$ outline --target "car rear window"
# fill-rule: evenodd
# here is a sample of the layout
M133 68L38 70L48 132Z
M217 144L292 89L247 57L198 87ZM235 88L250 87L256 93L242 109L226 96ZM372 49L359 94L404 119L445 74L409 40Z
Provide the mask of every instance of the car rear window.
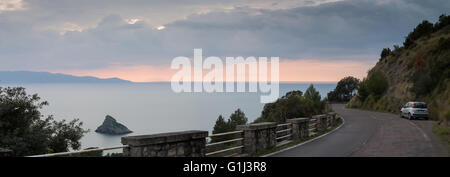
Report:
M414 106L412 107L417 108L427 108L427 105L424 103L414 103Z

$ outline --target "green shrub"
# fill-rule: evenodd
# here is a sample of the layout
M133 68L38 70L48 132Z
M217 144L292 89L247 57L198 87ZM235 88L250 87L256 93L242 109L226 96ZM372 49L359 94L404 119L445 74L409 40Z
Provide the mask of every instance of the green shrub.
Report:
M363 102L369 95L370 94L367 87L367 79L365 78L360 84L358 88L358 99Z
M376 100L387 90L388 86L388 82L386 77L382 72L378 71L374 71L370 73L366 82L367 92L368 90L369 94L374 96Z
M413 87L410 89L417 95L423 95L429 93L434 89L435 85L432 79L428 73L419 72L415 72L413 75Z
M444 117L446 121L450 121L450 111L448 111L444 116Z
M376 97L373 95L369 95L366 99L363 105L363 107L368 108L373 108L376 102Z

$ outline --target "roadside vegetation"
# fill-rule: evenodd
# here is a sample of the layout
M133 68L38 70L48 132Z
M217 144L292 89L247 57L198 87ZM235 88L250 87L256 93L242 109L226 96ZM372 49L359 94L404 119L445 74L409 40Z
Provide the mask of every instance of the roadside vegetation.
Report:
M254 123L263 122L270 122L285 123L287 119L297 118L304 117L309 117L327 112L328 107L326 105L326 101L322 99L320 93L315 89L312 83L304 93L299 90L292 91L287 93L283 96L272 103L267 103L264 107L260 117L255 120Z
M235 131L238 124L239 125L243 125L247 124L248 120L248 119L243 112L239 109L238 109L232 114L231 114L228 120L225 120L222 115L219 116L214 126L213 131L212 133L215 134L227 132ZM211 143L218 142L230 139L234 139L235 135L226 135L224 136L216 137L212 137L211 142Z
M326 101L322 99L320 93L313 87L315 86L311 84L305 92L305 93L299 90L291 91L287 93L283 96L272 103L266 103L261 113L261 116L256 119L253 123L264 122L270 122L285 123L287 119L297 118L302 117L311 117L312 115L316 115L328 112L329 108L326 105ZM228 132L236 130L236 125L243 125L248 123L248 119L245 115L245 113L238 109L226 120L221 114L217 119L213 129L213 134ZM225 139L229 139L230 137L223 136L225 137L213 138L211 142L221 141Z
M394 45L393 49L389 48L382 49L379 60L375 67L370 70L367 77L361 82L356 96L352 98L347 107L389 112L397 113L402 105L409 101L423 101L428 103L428 107L430 111L430 118L434 120L448 121L445 115L449 113L450 107L450 16L445 15L441 15L435 24L425 21L416 26L414 30L408 34L402 46Z
M382 49L379 60L375 67L370 70L367 77L361 82L356 96L352 98L347 107L395 113L398 114L402 105L409 101L423 101L428 103L428 107L430 114L430 119L440 122L433 127L433 132L440 137L450 150L450 129L449 125L450 119L450 16L446 15L441 15L435 24L425 21L416 26L413 31L406 36L403 46L394 45L392 50L389 48Z
M327 101L334 103L342 103L350 101L353 96L355 96L357 90L360 84L360 80L354 77L350 76L349 76L340 80L337 84L336 88L332 91L327 94Z
M289 119L303 117L310 117L314 115L322 114L327 112L331 112L331 110L324 99L322 99L320 93L316 90L312 83L304 93L299 90L290 91L274 102L265 104L260 116L252 123L267 122L285 123ZM227 120L220 114L216 121L212 133L216 134L235 131L238 125L244 125L248 123L248 119L243 111L237 109L234 113L233 112ZM206 150L211 152L240 145L242 142L231 142L210 147ZM227 135L211 138L210 143L219 142L233 139L240 138L240 135L233 134L235 135ZM235 153L234 151L230 151L222 155L229 155Z
M0 87L0 147L12 150L16 156L23 156L70 151L68 149L78 150L81 146L80 138L89 131L82 128L83 123L76 119L69 122L64 120L60 121L55 121L52 115L45 117L41 113L40 111L43 107L48 105L48 102L44 101L36 94L32 95L28 95L25 90L25 88L19 87L8 87L4 88Z
M448 153L450 154L450 127L447 125L440 124L436 123L433 128L433 133L439 136L441 140L443 143L447 148Z

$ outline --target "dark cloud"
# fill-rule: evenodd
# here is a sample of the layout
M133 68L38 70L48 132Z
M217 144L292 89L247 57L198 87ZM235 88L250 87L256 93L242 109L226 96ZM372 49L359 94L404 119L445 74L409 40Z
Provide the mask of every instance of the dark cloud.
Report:
M126 5L124 1L116 1L129 10L110 12L109 9L121 9L117 4L100 1L63 1L53 4L48 1L42 1L39 5L30 2L29 7L38 7L42 10L48 8L50 12L46 15L41 14L29 21L19 16L33 12L32 8L28 10L0 13L0 70L52 70L101 68L114 64L169 64L172 58L178 56L192 56L192 48L203 48L204 55L227 56L279 56L285 59L312 58L336 60L345 59L376 60L381 48L401 43L409 31L423 19L435 21L440 14L447 13L450 6L449 1L436 1L402 0L397 1L383 0L374 1L358 0L349 0L312 6L276 9L251 7L251 6L236 7L232 10L216 10L206 13L188 15L185 19L177 20L164 25L165 29L157 30L155 25L145 20L130 24L125 21L126 17L121 13L136 8L136 12L142 12L147 1L137 4ZM75 24L72 30L66 30L62 36L61 27L45 28L42 24L52 27L52 23L59 24L63 22ZM98 9L103 18L96 20L88 17L92 14L92 9ZM161 2L149 7L165 7L174 4ZM78 31L76 25L93 23L95 24ZM200 3L194 3L196 9L201 9ZM61 14L57 17L47 16L50 14ZM280 6L271 2L269 6ZM73 6L78 8L61 8ZM213 4L215 8L221 4Z

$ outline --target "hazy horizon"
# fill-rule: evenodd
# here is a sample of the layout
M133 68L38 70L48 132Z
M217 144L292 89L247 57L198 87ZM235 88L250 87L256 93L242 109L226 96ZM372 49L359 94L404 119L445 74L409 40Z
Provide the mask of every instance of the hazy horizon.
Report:
M80 76L62 73L51 72L41 71L12 71L0 70L0 84L2 81L2 76L1 74L5 72L18 73L22 72L27 73L33 74L34 73L47 73L57 75L61 74L63 75L72 76L80 78L90 78L90 77L102 80L115 79L117 79L130 82L131 83L167 83L171 82L170 80L164 81L142 81L144 82L128 80L122 78L116 77L109 77L103 78L90 75L82 75ZM339 81L340 80L330 81L282 81L282 80L278 82L281 83L335 83ZM12 80L16 80L17 81L9 82L5 82L8 83L29 83L26 81L24 82L13 78ZM258 82L260 81L234 81L237 82L243 82L247 83ZM192 83L197 82L203 82L201 81L192 81ZM45 77L41 79L45 80ZM225 84L228 81L224 81ZM39 83L41 82L37 82L35 83Z

